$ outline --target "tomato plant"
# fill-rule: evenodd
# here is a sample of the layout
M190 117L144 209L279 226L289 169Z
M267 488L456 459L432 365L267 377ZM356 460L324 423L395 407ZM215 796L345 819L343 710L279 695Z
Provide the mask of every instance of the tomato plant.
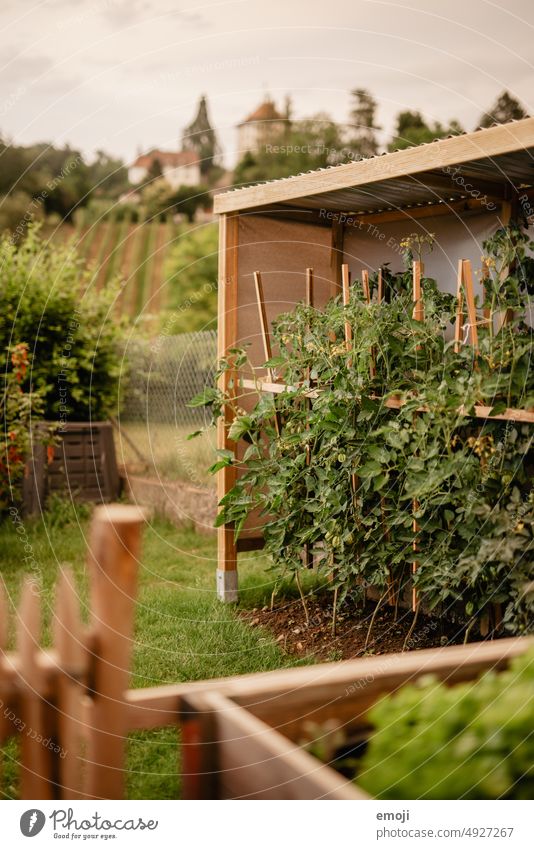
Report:
M532 331L525 321L533 273L525 252L533 247L524 228L515 224L485 242L487 275L483 302L477 305L491 310L492 319L480 325L478 351L466 344L456 347L451 338L456 312L455 298L441 292L433 278L422 279L424 321L413 320L411 270L395 273L383 267L384 301L367 303L356 281L347 307L336 297L321 312L303 304L280 316L273 327L273 340L279 353L259 370L247 362L246 350L232 350L219 369L244 369L257 376L259 400L252 409L243 409L251 392L233 381L226 396L211 388L192 403L212 406L214 422L224 407L233 413L228 436L238 444L237 451L221 450L212 472L232 463L239 468L236 485L222 498L219 523L232 523L238 536L251 511L259 509L265 518L264 544L280 574L300 574L304 547L313 550L321 567L334 576L332 586L340 598L364 585L378 589L381 599L402 597L412 580L419 600L431 608L463 610L470 631L476 625L483 635L503 622L511 631L526 632L534 629L533 557L534 553L534 501L531 488L533 428L525 423L473 418L475 404L489 405L496 416L508 407L534 407L534 381L531 363ZM259 391L265 366L276 372L285 389L275 396ZM353 331L348 345L344 331L348 321ZM392 410L387 400L396 399L402 406ZM415 555L413 522L417 523ZM275 429L275 413L282 426Z

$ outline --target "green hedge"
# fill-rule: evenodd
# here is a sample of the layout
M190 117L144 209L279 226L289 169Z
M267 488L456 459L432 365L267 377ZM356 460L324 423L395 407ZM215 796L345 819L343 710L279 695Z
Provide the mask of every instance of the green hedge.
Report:
M43 397L43 417L56 421L104 419L117 410L119 377L121 373L120 343L122 330L113 310L118 285L107 286L105 291L96 291L90 270L85 267L72 246L47 243L40 235L38 228L32 228L20 246L15 246L8 235L0 241L0 295L2 303L0 314L0 349L1 365L4 372L8 349L14 344L27 343L31 357L31 368L26 379L29 385Z

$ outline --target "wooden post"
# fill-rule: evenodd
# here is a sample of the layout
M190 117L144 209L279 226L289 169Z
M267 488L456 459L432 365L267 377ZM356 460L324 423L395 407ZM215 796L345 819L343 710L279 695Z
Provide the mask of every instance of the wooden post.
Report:
M53 735L53 726L50 720L51 712L42 695L43 691L42 671L38 662L41 625L39 587L34 579L26 578L23 585L22 596L17 616L17 645L19 668L19 680L21 689L19 698L20 718L24 724L21 736L21 796L25 799L54 799L54 789L52 781L52 751L42 743Z
M64 566L57 586L54 619L53 623L58 664L57 699L57 708L58 742L61 749L59 757L59 790L62 799L74 799L83 798L82 745L82 700L87 669L83 641L78 601L72 571Z
M181 772L182 778L182 798L186 800L199 799L212 800L217 798L219 778L217 748L217 730L215 717L207 702L199 695L189 700L186 695L180 699L179 719L182 742Z
M4 680L3 657L7 643L8 633L8 606L3 582L0 577L0 698L2 702L2 710L0 710L0 747L3 745L9 734L9 721L4 710L7 706L7 688ZM2 788L3 776L3 769L1 751L0 753L0 789Z
M143 513L138 507L116 504L99 506L95 511L91 529L88 557L88 565L91 582L91 619L94 632L94 659L90 677L92 693L92 705L88 715L90 725L87 758L87 793L94 798L122 798L124 794L125 775L124 762L126 738L128 727L125 693L128 687L133 639L134 610Z
M237 337L238 241L239 218L237 214L220 216L219 243L218 335L218 360L227 357L229 349L236 345ZM233 526L231 522L218 528L217 596L224 602L238 602L237 550ZM217 424L217 449L234 449L235 445L228 437L228 430L231 423L232 411L226 407ZM226 466L217 473L217 493L219 502L235 484L236 471L234 466ZM228 368L220 377L219 388L225 393L229 392L232 381L236 381L236 372Z

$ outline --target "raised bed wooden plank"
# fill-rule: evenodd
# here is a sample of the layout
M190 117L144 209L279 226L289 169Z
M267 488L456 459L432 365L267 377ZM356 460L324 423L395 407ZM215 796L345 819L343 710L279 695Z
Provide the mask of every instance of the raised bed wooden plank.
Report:
M316 759L248 711L221 694L215 692L202 695L196 703L194 695L189 701L187 716L190 722L196 704L201 729L209 726L208 734L216 739L206 740L201 730L200 739L189 744L195 748L185 756L185 763L193 767L195 760L202 765L202 773L189 772L182 775L186 798L262 799L349 799L356 800L370 797L345 778L322 764ZM199 748L212 757L202 759L196 756ZM197 792L191 792L191 782Z
M283 700L286 699L287 723L291 721L291 711L304 709L313 711L349 699L354 693L372 686L372 682L379 681L379 690L383 691L386 675L390 675L401 684L425 674L434 673L451 682L470 679L488 668L503 669L512 659L525 651L534 642L533 638L515 637L479 643L433 649L427 649L311 666L165 686L127 690L126 700L130 707L128 725L130 729L163 727L175 724L175 712L182 697L217 690L253 712L259 717L276 713L271 708L284 709Z
M181 698L180 721L194 724L195 733L187 738L192 748L183 759L189 770L183 779L190 798L351 799L366 798L359 787L303 750L300 742L304 736L304 726L311 721L321 724L333 718L350 734L359 731L368 734L367 712L382 694L393 692L403 685L429 673L449 684L476 679L484 671L505 668L511 658L533 644L531 639L520 638L489 643L414 652L408 655L388 655L351 662L254 676L244 679L232 679L217 690L193 693Z

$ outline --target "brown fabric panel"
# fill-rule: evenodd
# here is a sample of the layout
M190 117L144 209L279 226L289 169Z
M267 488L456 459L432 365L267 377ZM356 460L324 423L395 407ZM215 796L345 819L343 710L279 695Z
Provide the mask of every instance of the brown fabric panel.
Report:
M264 360L253 274L255 270L260 271L262 275L267 315L270 323L280 314L291 310L305 295L305 276L307 266L314 269L314 283L315 303L319 307L325 304L330 294L334 271L331 265L331 229L284 220L254 215L241 215L239 228L238 281L238 334L239 344L250 343L249 355L254 365L260 365Z
M306 267L314 269L314 302L317 307L324 306L329 297L335 272L331 262L331 229L258 215L240 215L239 224L238 279L238 346L251 343L247 350L252 363L257 367L265 361L253 275L254 271L261 271L268 319L270 325L277 316L293 309L295 305L305 297ZM256 513L250 516L243 530L243 536L261 536L261 528L266 519ZM251 409L258 397L249 395L240 401L244 409ZM243 442L238 453L242 456L247 446Z
M344 257L351 267L353 279L361 279L361 269L366 268L373 272L383 263L390 262L391 271L400 271L403 267L401 240L412 233L425 234L433 233L436 238L432 253L424 252L425 275L436 278L440 289L455 295L458 259L471 259L473 271L480 269L483 251L482 242L500 226L497 214L484 212L463 215L461 219L454 215L431 217L412 221L408 215L402 221L369 223L346 227L344 233Z

